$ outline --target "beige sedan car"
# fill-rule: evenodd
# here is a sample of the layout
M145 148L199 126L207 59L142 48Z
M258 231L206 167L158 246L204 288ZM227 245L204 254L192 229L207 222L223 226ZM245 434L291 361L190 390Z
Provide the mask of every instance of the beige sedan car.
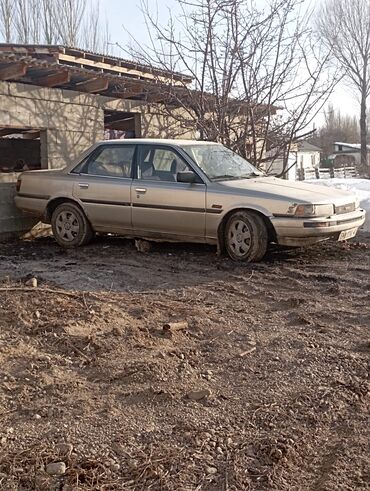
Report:
M58 243L64 247L74 247L89 243L95 232L120 234L124 236L151 240L193 242L217 244L219 252L226 251L232 259L240 261L260 261L265 254L269 243L293 246L309 245L327 239L345 240L355 236L358 229L364 222L365 214L355 196L349 193L324 187L289 181L266 176L241 157L218 143L183 140L161 140L131 139L99 142L83 154L78 162L62 170L31 171L21 174L17 184L16 204L20 209L38 216L43 222L52 224L53 233Z

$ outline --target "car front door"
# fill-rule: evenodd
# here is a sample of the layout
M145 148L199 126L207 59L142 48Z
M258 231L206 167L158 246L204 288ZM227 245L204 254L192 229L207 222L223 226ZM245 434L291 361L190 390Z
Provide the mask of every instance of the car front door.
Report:
M131 220L131 190L133 166L136 146L132 144L115 143L113 144L102 144L97 148L72 172L76 174L76 180L73 187L73 195L80 200L87 215L95 230L120 233L131 232L132 227Z
M206 187L204 183L189 183L177 182L177 173L192 170L190 167L175 149L162 145L143 144L138 146L137 163L136 173L132 185L132 217L133 229L141 234L155 236L172 236L176 239L193 239L201 241L205 240L205 211Z

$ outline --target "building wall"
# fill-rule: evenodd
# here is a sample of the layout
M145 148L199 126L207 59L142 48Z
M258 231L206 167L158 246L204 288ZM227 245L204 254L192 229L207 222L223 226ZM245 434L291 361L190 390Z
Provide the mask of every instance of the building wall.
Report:
M314 152L316 151L308 152L310 151L299 152L298 150L297 155L297 160L298 168L303 169L313 169L319 166L320 160L320 152Z
M290 152L288 158L286 169L286 173L285 178L289 180L296 180L302 174L304 170L313 170L319 166L320 160L320 152L306 152ZM268 172L271 175L279 175L283 170L283 159L275 159L275 161L270 164L269 163Z
M194 134L190 132L185 132L179 128L177 121L164 117L160 112L155 104L149 105L143 102L109 98L98 95L87 94L74 91L43 87L11 82L0 82L0 127L41 129L41 168L61 168L75 161L81 153L98 140L104 139L104 109L137 113L135 120L136 134L143 137L171 137L180 135L184 138L193 138ZM15 233L28 230L32 221L15 208L13 201L17 173L0 174L0 239Z
M47 129L46 140L43 145L44 151L42 155L42 168L58 168L69 162L94 141L103 135L103 108L99 106L95 97L89 94L83 94L76 92L8 82L0 82L0 126L21 127L26 127L38 129Z
M274 159L274 161L266 163L264 171L265 170L268 175L276 176L280 175L284 171L286 172L282 178L289 180L296 180L296 156L293 152L289 153L285 168L284 167L284 160L280 158Z

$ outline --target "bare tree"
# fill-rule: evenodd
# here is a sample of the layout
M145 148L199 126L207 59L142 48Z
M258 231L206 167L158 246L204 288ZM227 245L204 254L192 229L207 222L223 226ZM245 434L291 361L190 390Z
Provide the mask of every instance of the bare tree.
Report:
M334 151L334 142L339 142L356 143L359 138L360 132L357 118L353 116L343 115L340 110L335 108L332 104L329 104L327 108L324 112L324 123L314 136L310 141L314 144L322 148L324 158L326 158Z
M55 24L56 15L56 3L49 0L41 0L40 7L40 18L41 28L43 35L43 39L45 43L50 45L54 44L58 42L58 31Z
M172 89L162 85L162 95L166 102L162 109L178 120L184 129L196 128L201 139L218 140L262 167L266 158L283 157L285 169L287 164L290 145L298 138L308 133L314 117L326 102L337 80L336 74L327 72L329 53L323 53L312 41L308 13L302 14L301 10L302 2L298 0L271 0L263 10L256 8L254 3L241 0L177 0L182 15L175 17L170 15L168 25L162 25L150 9L148 1L142 0L142 8L150 40L150 46L143 47L139 40L132 39L131 45L127 50L136 60L168 71L180 70L192 75L193 83L174 84Z
M38 43L40 35L40 26L38 22L38 0L15 0L13 3L13 7L15 12L14 19L14 25L16 37L16 41L20 42L29 43L33 42Z
M0 0L0 33L6 43L10 42L12 34L13 14L14 16L13 5L13 0Z
M109 48L107 22L103 28L101 15L100 0L0 0L0 33L5 42L60 44L107 52Z
M91 4L86 20L83 24L82 41L82 46L88 46L89 49L96 52L102 52L106 53L109 52L110 41L109 30L109 25L106 18L104 25L102 23L100 2Z
M78 46L80 34L80 26L82 25L86 11L87 5L87 0L54 0L56 3L56 8L58 12L58 16L56 18L56 24L58 31L59 37L62 43L69 46Z
M332 51L338 63L343 69L346 77L355 91L360 97L360 128L361 150L361 164L364 171L370 172L368 159L367 142L367 99L370 93L370 0L326 0L317 14L317 22L320 35L324 42Z

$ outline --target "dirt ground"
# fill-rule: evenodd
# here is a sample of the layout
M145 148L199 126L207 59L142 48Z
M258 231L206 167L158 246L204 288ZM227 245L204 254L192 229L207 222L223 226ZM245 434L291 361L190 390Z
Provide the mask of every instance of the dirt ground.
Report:
M364 490L370 487L369 449L370 261L370 235L363 235L350 244L328 243L303 251L271 251L263 264L238 265L225 258L217 258L213 247L157 244L147 255L136 251L133 242L117 238L101 238L87 247L71 251L61 250L50 237L0 245L0 491L140 490L198 491L273 490ZM164 324L187 321L186 328L163 330Z

